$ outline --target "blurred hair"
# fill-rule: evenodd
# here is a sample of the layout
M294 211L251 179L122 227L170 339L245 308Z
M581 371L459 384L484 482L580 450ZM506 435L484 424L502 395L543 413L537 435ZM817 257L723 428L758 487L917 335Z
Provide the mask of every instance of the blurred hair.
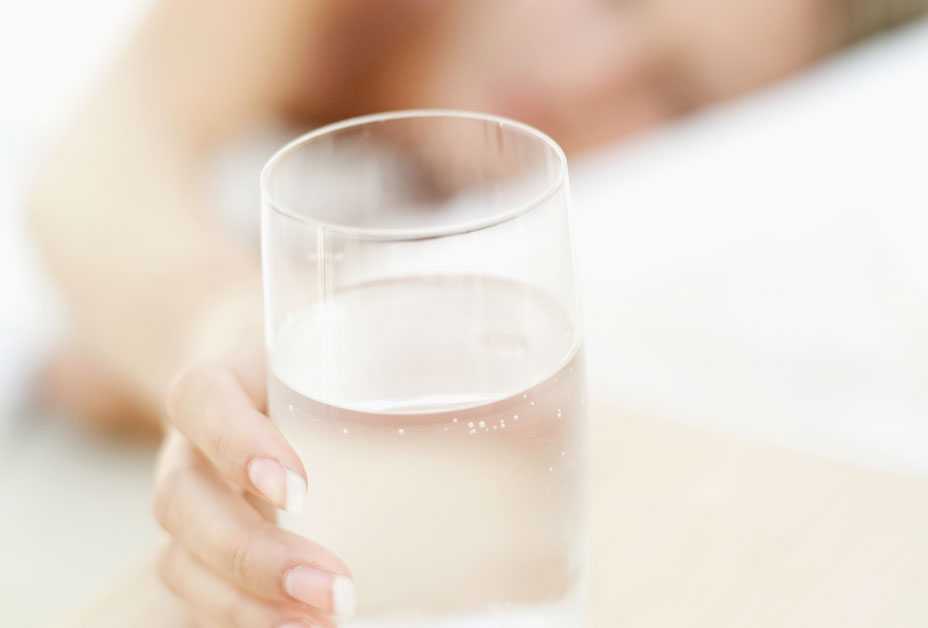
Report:
M847 43L852 43L871 35L893 28L928 12L928 0L838 0L845 5Z

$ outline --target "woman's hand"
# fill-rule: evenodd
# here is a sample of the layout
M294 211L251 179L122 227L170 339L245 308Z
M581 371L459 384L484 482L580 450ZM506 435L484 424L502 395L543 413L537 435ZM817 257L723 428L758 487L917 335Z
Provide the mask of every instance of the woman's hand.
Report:
M272 628L333 625L332 617L352 614L355 598L348 568L338 557L314 542L280 529L274 523L274 508L299 511L307 488L307 476L302 462L264 412L266 387L259 352L248 351L186 370L173 385L167 400L169 431L158 462L155 507L156 518L172 538L160 561L160 575L169 588L186 601L195 620L205 627Z

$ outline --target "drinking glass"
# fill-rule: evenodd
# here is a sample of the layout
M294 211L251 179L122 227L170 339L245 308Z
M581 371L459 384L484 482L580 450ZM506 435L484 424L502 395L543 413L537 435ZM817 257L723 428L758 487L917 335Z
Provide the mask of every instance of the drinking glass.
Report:
M586 555L584 472L586 461L583 355L569 220L568 178L564 153L547 135L518 122L485 114L426 110L365 116L318 129L291 142L274 155L262 172L263 256L270 414L303 460L309 475L309 494L302 514L281 514L281 525L328 547L344 559L352 571L358 603L357 615L339 625L366 627L580 628Z

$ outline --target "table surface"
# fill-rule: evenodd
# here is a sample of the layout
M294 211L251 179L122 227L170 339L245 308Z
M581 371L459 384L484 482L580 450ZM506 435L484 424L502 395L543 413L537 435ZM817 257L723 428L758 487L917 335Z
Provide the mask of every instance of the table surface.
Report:
M928 624L925 565L928 561L928 479L863 469L673 423L623 416L619 408L598 406L594 452L593 621L595 628L665 628L672 626L717 628L802 626L858 628L922 626ZM82 628L179 628L186 625L175 600L164 591L146 567L116 589L76 624Z

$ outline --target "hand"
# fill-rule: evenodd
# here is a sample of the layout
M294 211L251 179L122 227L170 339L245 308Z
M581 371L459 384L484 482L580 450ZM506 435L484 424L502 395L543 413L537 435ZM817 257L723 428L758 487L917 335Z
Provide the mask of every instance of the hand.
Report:
M158 464L155 515L171 539L160 560L160 574L166 585L187 603L195 620L203 627L282 628L334 626L332 617L351 613L355 602L349 570L339 558L318 544L275 526L272 506L292 511L300 509L307 487L307 475L301 461L263 411L265 404L264 369L255 351L249 351L189 369L179 377L168 396L167 411L170 427Z

